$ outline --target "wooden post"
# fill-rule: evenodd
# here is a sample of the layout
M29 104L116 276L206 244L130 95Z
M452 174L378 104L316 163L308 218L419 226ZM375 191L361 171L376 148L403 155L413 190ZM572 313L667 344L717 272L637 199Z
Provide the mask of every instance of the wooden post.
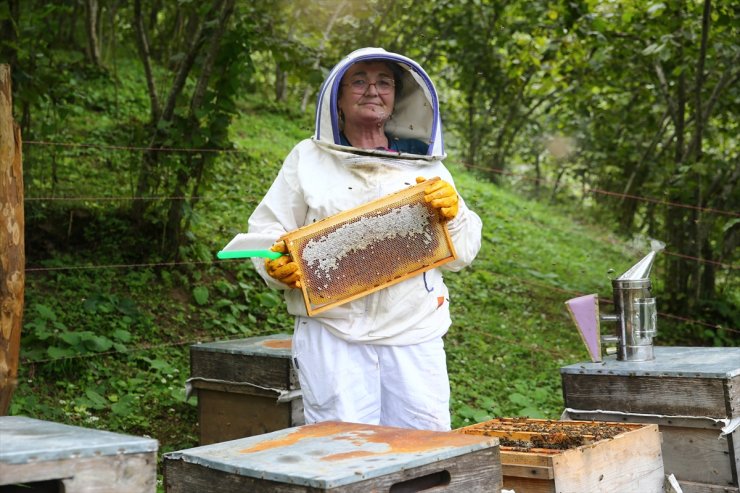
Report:
M8 414L11 399L17 383L17 378L24 299L25 271L24 235L24 199L20 129L13 121L12 108L11 71L9 65L0 63L0 416Z

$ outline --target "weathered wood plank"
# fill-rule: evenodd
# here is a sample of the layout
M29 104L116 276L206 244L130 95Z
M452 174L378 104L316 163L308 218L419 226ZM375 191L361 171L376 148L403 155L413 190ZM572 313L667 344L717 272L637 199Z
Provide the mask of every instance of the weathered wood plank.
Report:
M229 382L246 382L264 387L280 389L290 389L290 359L254 356L246 357L244 355L196 350L191 347L191 377L222 380Z
M724 425L722 421L716 418L684 416L668 416L635 414L618 412L619 411L583 410L574 411L570 410L560 419L585 420L583 421L594 420L612 422L619 422L625 424L633 423L656 424L660 426L666 425L670 426L691 428L708 429L714 430L719 435Z
M740 374L727 380L725 388L725 397L727 404L727 417L736 417L740 416Z
M135 493L156 492L156 453L121 456L114 456L104 457L99 460L85 460L78 462L74 476L63 481L65 493Z
M546 454L512 451L505 447L501 447L501 457L502 463L507 464L528 466L537 467L552 467L552 454ZM554 453L558 451L550 451Z
M663 492L664 474L663 463L660 448L660 436L656 425L647 425L642 429L618 435L600 446L596 444L584 446L572 450L568 450L553 458L554 481L556 491L569 492L609 493L620 491L632 491L646 493L659 493Z
M152 493L156 492L156 452L132 454L35 462L23 464L10 464L0 463L0 485L37 482L51 480L60 480L64 487L65 493Z
M715 418L726 418L728 409L725 400L725 390L723 381L718 379L640 376L642 377L627 377L616 375L596 375L562 374L562 380L567 406L574 409L603 409L634 413L645 413L681 416L707 416Z
M555 487L555 483L551 480L529 478L525 478L514 476L504 475L503 480L503 488L506 490L512 490L516 493L557 493Z
M512 476L526 478L545 479L550 480L554 478L553 467L538 466L534 466L519 464L502 463L502 471L504 476Z
M740 427L733 432L733 433L726 435L728 442L729 460L733 468L733 482L735 486L740 486Z
M729 451L729 442L727 437L720 437L718 431L666 426L660 426L663 437L662 447L666 474L674 474L679 481L688 481L726 486L733 486L733 474ZM735 434L740 433L737 429Z
M730 486L730 487L721 486L712 484L684 481L679 480L678 482L680 487L681 487L682 493L740 493L740 488Z
M13 122L12 107L11 71L9 65L0 63L0 229L2 233L0 237L0 416L7 415L17 382L17 376L20 348L20 340L24 302L25 277L24 202L21 135L19 127Z
M197 379L190 379L190 383L196 391L197 395L200 395L202 390L238 394L246 396L259 396L272 398L274 400L279 397L279 390L284 390L286 389L269 388L265 388L243 383L226 382L201 380Z
M266 492L277 493L351 493L384 492L390 491L399 492L425 491L444 492L496 493L501 491L501 467L497 448L490 448L470 453L458 458L446 460L406 469L399 465L399 471L383 476L366 480L361 479L362 472L358 469L358 481L351 484L325 489L258 479L219 471L180 460L165 459L165 488L168 493L200 493L216 489L220 493Z
M269 432L294 426L293 412L291 403L278 403L275 396L268 397L199 389L198 394L199 434L200 445L205 445Z

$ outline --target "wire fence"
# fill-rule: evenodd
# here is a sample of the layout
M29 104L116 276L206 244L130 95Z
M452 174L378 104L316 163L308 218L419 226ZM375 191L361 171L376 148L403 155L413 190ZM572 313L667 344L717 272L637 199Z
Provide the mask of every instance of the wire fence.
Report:
M48 146L136 152L205 153L237 154L250 152L244 149L188 148L90 144L82 143L69 143L33 140L23 142L24 146ZM200 201L215 200L246 200L259 201L259 197L238 195L232 196L152 196L140 197L127 195L113 196L40 196L24 197L25 202L63 201L108 202L121 201L161 201L195 199ZM214 260L208 261L180 261L120 264L79 265L44 267L26 267L25 271L29 274L38 274L46 272L112 269L127 269L173 267L196 265L204 266L235 262L231 260ZM49 363L64 360L109 356L194 344L202 341L196 340L184 340L175 342L158 344L144 344L120 350L115 350L35 360L24 360L29 364ZM732 217L740 217L740 213L647 197L593 188L587 188L586 193L597 194L625 199L696 210L705 213L717 214ZM553 185L552 181L502 169L469 165L465 168L509 176L523 180L536 182L542 184ZM535 287L581 297L584 293L508 274L495 273ZM658 316L705 327L740 334L740 330L659 311ZM736 270L738 266L710 259L705 259L680 253L662 250L664 254L691 261L709 264L728 270ZM601 299L601 303L614 303L608 299Z
M648 202L666 206L690 209L702 212L724 215L731 217L740 217L740 212L734 211L729 211L706 207L698 206L691 204L687 204L650 197L646 197L627 193L610 191L592 187L587 187L585 193L598 194L625 199ZM529 176L519 173L515 173L504 169L471 165L466 165L466 168L519 178L525 181L531 181L542 184L554 185L551 180Z
M28 364L41 364L109 356L128 354L144 351L150 351L167 348L198 344L204 341L201 339L189 339L179 341L157 344L143 344L121 350L113 350L91 353L71 355L53 358L35 359L25 359L24 362ZM503 277L512 278L524 284L572 296L581 296L588 293L563 288L544 283L538 282L509 274L495 273ZM695 320L688 318L660 312L657 314L662 317L703 326L708 328L717 329L721 329L730 332L740 334L740 330ZM599 302L608 305L613 304L613 300L606 298L599 298ZM153 266L170 265L175 263L160 263L162 264L140 264ZM226 260L220 262L236 262L233 260ZM196 262L199 264L206 264L209 262Z
M115 145L109 145L78 143L68 143L32 140L23 142L23 145L30 145L89 148L103 150L119 150L143 152L194 153L249 153L248 149L196 148L154 147ZM626 199L649 202L667 206L691 209L703 212L718 214L733 217L740 217L740 212L723 210L669 201L661 199L605 190L591 187L585 190L589 193L598 194ZM552 184L550 180L525 175L498 168L477 166L466 163L466 168L509 176L545 184ZM103 197L104 200L152 200L148 197ZM47 200L70 200L74 198L47 198ZM167 197L158 199L182 199L191 197ZM44 200L44 198L31 198L31 200Z
M117 150L143 152L187 153L247 153L250 151L243 149L207 148L182 148L162 146L158 147L130 146L131 145L108 145L80 143L69 143L45 141L30 140L23 142L23 145L52 146L56 147L79 148L83 148L103 150Z

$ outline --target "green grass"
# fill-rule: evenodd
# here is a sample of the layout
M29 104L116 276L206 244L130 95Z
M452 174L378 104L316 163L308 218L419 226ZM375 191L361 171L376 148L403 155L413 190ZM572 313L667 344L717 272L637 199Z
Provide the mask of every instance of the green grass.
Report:
M233 235L246 229L247 218L275 176L285 155L296 142L311 135L312 117L266 107L251 99L245 102L231 133L237 152L223 155L193 219L193 242L185 252L184 264L126 266L132 258L157 258L153 255L133 256L132 250L148 247L132 236L116 205L109 202L73 203L33 203L28 213L29 265L47 269L28 272L19 384L10 412L54 421L158 438L161 453L197 445L195 399L185 400L184 385L189 373L188 347L193 343L290 332L292 324L277 293L267 289L248 262L214 262L214 256ZM482 250L471 268L448 275L454 324L446 337L452 392L453 427L458 427L494 416L523 416L557 418L562 410L559 367L587 359L587 354L562 302L580 294L596 292L607 298L610 294L609 271L624 272L643 252L632 252L604 228L491 184L458 167L448 159L460 193L484 221ZM81 152L59 151L58 161L69 174L60 173L56 186L70 195L104 195L112 190L106 178L126 184L126 161L139 157L126 151ZM37 169L36 189L45 190L44 174ZM115 120L101 120L101 125L119 128ZM116 265L108 268L68 268L98 265Z

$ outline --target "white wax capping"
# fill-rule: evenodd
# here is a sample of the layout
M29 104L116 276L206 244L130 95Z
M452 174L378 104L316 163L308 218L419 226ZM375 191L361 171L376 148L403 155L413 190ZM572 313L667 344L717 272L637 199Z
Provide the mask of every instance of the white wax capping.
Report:
M407 238L418 236L425 245L429 245L433 241L433 236L427 229L433 214L422 204L416 203L398 207L381 214L369 216L362 216L357 220L344 225L325 235L308 241L302 252L302 257L307 265L313 266L316 262L315 274L330 281L330 271L338 268L339 263L344 257L367 248L375 244L398 237Z

